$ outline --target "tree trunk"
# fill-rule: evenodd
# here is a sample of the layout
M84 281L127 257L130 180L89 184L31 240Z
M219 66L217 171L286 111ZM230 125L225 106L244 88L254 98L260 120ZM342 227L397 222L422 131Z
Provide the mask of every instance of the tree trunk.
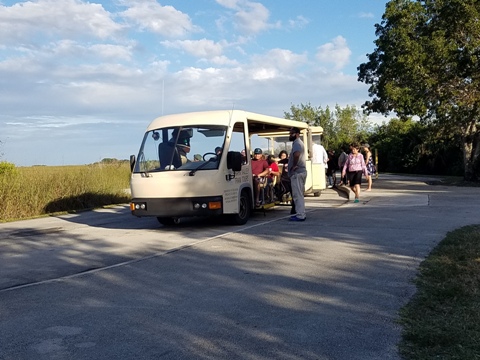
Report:
M464 179L467 181L480 181L480 132L477 126L476 121L472 121L467 127L462 139L463 143L464 167Z

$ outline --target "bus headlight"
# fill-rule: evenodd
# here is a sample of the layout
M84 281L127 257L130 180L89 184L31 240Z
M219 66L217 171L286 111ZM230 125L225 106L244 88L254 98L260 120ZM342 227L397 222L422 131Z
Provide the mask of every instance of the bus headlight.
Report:
M210 208L209 207L207 203L199 203L197 202L193 204L194 209L197 210Z
M147 208L147 207L146 203L132 203L134 202L130 203L130 209L131 211L140 210L146 210Z

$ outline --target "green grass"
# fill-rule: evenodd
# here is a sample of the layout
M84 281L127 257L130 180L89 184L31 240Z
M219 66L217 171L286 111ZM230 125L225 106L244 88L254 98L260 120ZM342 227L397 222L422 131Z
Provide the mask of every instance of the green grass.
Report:
M112 204L127 203L131 197L123 190L129 188L129 181L130 171L128 162L119 162L111 164L98 164L78 166L60 166L56 167L44 166L9 169L0 173L0 221L8 221L29 218L52 213L83 210Z
M456 359L461 360L480 359L480 225L465 227L452 232L441 242L421 265L416 279L417 293L413 298L401 311L401 323L404 327L400 351L404 359Z

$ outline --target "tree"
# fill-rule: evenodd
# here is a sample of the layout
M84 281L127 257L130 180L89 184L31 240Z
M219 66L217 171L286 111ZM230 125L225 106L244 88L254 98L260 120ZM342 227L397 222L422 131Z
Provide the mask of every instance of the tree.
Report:
M378 166L380 171L448 175L462 175L462 169L460 165L462 158L461 153L449 134L441 133L436 132L434 127L411 119L402 120L398 119L391 119L388 123L376 126L374 133L369 136L369 143L375 144L375 149L378 150L378 157L379 161Z
M418 139L422 128L420 124L409 119L403 121L398 119L392 119L387 123L377 127L375 132L370 138L371 142L375 143L375 147L378 151L379 161L378 166L380 171L399 172L414 172L417 162L418 144L422 143Z
M354 142L362 143L368 136L372 130L372 126L368 120L366 115L362 114L355 106L347 106L343 108L336 104L335 111L335 117L336 121L333 136L336 140L337 148Z
M363 114L354 106L346 106L344 109L337 104L333 113L328 106L324 110L321 106L315 107L309 103L305 105L300 103L300 106L291 105L290 112L284 112L284 117L288 119L305 122L311 125L323 127L324 133L322 142L325 148L330 149L337 149L354 141L360 142L367 137L371 129L371 125L368 121L367 117Z
M321 106L317 107L313 106L309 103L305 104L301 103L299 106L291 105L290 112L284 112L285 119L287 119L304 122L310 125L315 126L322 126L324 135L323 138L323 145L326 149L330 145L328 139L324 136L332 131L334 125L333 115L328 107L324 111Z
M463 150L463 160L464 176L466 180L480 180L479 156L480 152L480 2L476 0L392 0L387 3L381 24L376 24L376 48L373 53L368 54L368 62L361 64L358 68L358 80L370 85L369 94L373 99L364 103L363 108L366 113L376 112L387 114L394 111L402 120L415 115L423 122L433 124L439 131L452 134L452 138L457 139Z

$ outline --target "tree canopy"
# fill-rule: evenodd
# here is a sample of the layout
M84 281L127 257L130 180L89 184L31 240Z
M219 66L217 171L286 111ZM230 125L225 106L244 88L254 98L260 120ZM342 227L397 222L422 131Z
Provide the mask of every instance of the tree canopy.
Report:
M449 133L463 146L464 174L466 180L480 180L480 2L476 0L392 0L387 3L381 24L376 24L376 48L373 53L368 54L368 62L361 64L358 68L358 80L370 84L369 95L373 99L364 103L365 113L377 112L387 114L394 112L402 119L417 115L423 122L433 123L442 132Z
M347 105L343 108L337 104L333 112L328 106L324 109L320 106L316 107L307 102L307 104L293 105L290 108L290 112L284 112L284 118L305 122L311 125L323 127L323 137L322 144L327 149L338 149L354 141L363 142L367 139L372 129L372 126L365 115L354 106Z

